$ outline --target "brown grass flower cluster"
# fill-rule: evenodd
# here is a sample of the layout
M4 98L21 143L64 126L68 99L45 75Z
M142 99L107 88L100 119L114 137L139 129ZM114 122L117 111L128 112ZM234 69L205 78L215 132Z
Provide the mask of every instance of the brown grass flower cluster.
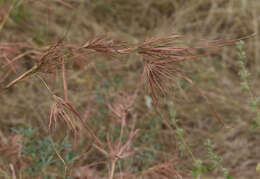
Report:
M138 90L137 88L136 91L133 95L128 94L125 92L118 92L118 93L115 98L113 103L111 104L108 103L107 105L110 110L117 118L122 119L126 119L127 116L131 110L135 102L137 96Z
M222 42L213 42L207 45L195 47L178 47L180 40L185 37L178 34L163 38L152 38L147 40L140 44L130 46L125 42L118 40L114 40L105 36L98 37L88 41L83 46L75 44L70 44L61 40L53 45L41 48L42 49L32 49L32 47L26 43L0 43L0 49L2 55L0 58L2 63L1 68L10 68L7 72L1 76L2 84L5 80L12 72L18 75L18 68L16 65L23 57L28 56L35 60L35 65L30 69L7 84L6 86L2 87L2 90L7 89L35 74L46 73L52 73L62 68L63 74L64 91L65 101L55 96L55 103L52 107L50 121L50 125L59 119L63 119L74 132L76 138L78 132L75 126L67 114L64 109L68 109L78 118L82 121L79 114L76 112L68 102L68 90L66 82L66 63L71 61L74 62L78 59L87 61L89 60L87 56L89 50L106 55L128 54L133 53L141 55L143 60L143 73L142 77L152 96L154 103L157 104L161 96L167 96L170 87L174 84L176 77L180 77L194 86L206 101L221 124L223 123L206 96L200 92L193 81L180 69L180 65L187 60L198 58L202 56L209 55L209 53L200 53L197 51L202 49L206 50L213 47L219 47L233 43L241 39ZM122 93L122 95L117 97L117 101L116 105L112 104L108 105L109 109L118 117L125 120L128 111L134 102L140 87L139 83L135 94L131 96ZM99 144L101 147L101 143L99 140L95 139ZM95 136L92 130L91 136ZM91 131L89 126L87 131ZM81 57L85 55L85 59ZM20 53L25 50L25 52Z
M195 84L181 69L181 64L190 59L194 59L208 55L212 52L207 52L208 48L219 47L231 44L239 40L235 40L223 42L213 42L204 46L192 47L188 47L184 42L180 45L179 41L185 36L177 35L173 35L165 38L152 38L147 40L140 44L132 45L118 40L114 40L105 36L97 37L87 42L83 45L71 44L61 40L51 46L35 49L25 43L0 43L0 51L2 55L0 56L1 68L6 70L1 73L0 82L2 86L1 91L9 89L18 83L34 75L38 76L49 91L53 98L54 102L51 108L49 124L49 131L51 136L53 132L51 129L58 122L63 121L69 129L73 131L74 137L74 147L75 151L79 136L79 124L85 127L92 138L94 142L93 146L106 156L110 162L109 172L110 170L110 179L114 178L116 162L120 159L127 158L134 153L132 145L139 131L132 127L130 131L126 128L127 116L135 103L139 91L144 82L147 87L157 107L160 107L159 101L161 97L167 97L170 88L174 85L176 78L181 78L191 84L201 95L206 101L212 111L221 124L224 124L210 102L207 96L203 94ZM106 145L97 137L91 127L84 121L79 113L69 104L68 89L66 75L67 63L75 63L79 65L84 65L90 60L88 55L95 53L107 56L114 56L134 53L142 57L143 67L143 74L140 74L140 80L137 84L135 93L131 95L123 92L117 94L113 103L106 104L116 118L120 120L121 126L120 136L114 142L108 134L106 140ZM49 74L53 74L60 70L62 71L64 92L65 100L55 95L50 89L47 84L40 76L42 73ZM147 173L154 173L154 175L161 175L161 173L178 176L179 174L175 169L175 165L167 163L155 167L148 170ZM20 62L25 57L29 57L33 59L34 66L20 75L18 59ZM10 82L6 82L8 77L19 75L15 79ZM60 159L66 164L57 151L53 144L53 147ZM201 49L207 51L203 53L200 52ZM127 136L125 142L122 136Z

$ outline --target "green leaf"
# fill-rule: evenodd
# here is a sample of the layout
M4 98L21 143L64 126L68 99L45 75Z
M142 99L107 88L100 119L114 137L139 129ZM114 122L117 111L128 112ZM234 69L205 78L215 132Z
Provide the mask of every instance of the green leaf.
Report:
M260 176L260 162L258 162L256 169L257 172Z
M234 177L229 175L225 178L228 179L233 179Z
M199 168L195 168L192 170L194 178L197 179L199 176L201 172Z

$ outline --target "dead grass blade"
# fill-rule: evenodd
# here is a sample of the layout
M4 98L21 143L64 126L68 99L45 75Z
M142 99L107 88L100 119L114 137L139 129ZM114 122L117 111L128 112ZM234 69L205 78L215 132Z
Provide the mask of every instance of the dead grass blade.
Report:
M6 59L7 65L9 65L11 69L13 72L13 73L17 74L16 68L15 68L14 64L12 64L11 60L8 58L6 54L3 54L5 61Z
M4 82L7 77L12 73L12 69L11 68L8 72L3 75L0 79L0 83ZM0 87L0 91L1 93L1 89Z
M62 1L64 0L55 0L56 2L62 4L62 5L71 9L74 9L74 7L70 4L67 2Z
M65 100L68 104L69 101L68 100L68 89L66 77L66 71L64 58L63 57L62 64L62 70L63 82L64 94Z
M9 164L9 166L11 170L12 175L12 179L17 179L15 171L13 164Z
M177 170L178 164L176 163L171 162L167 162L165 163L159 164L152 167L148 169L141 174L144 176L150 176L151 178L155 178L172 179L170 178L182 179L183 176L185 176L185 174L180 172Z

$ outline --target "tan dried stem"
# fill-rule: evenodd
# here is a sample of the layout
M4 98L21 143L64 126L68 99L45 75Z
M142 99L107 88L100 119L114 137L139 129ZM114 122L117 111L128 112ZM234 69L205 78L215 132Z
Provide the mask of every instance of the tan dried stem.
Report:
M130 95L122 92L117 95L115 100L113 104L108 104L108 108L112 111L115 116L121 120L121 124L120 135L117 141L112 142L111 138L108 134L107 137L107 143L108 151L95 145L93 146L96 148L109 159L110 162L109 179L113 179L114 177L115 170L116 164L119 159L123 159L128 157L134 154L134 153L131 149L132 144L136 136L137 136L138 130L134 130L134 125L132 128L130 132L131 133L126 134L126 118L128 113L130 109L133 105L136 99L137 91L134 95ZM125 134L128 135L127 141L123 142L123 137Z
M62 4L62 5L71 9L75 9L74 8L70 3L66 2L65 2L62 0L55 0L56 2Z
M68 87L66 78L66 74L65 61L63 57L62 64L62 69L63 83L64 93L65 101L68 102L69 102L68 97Z
M134 154L134 153L131 149L132 144L139 131L140 130L132 130L129 135L127 141L123 144L121 135L119 138L120 140L117 142L112 143L111 138L108 134L107 137L107 145L109 150L108 152L105 150L95 145L93 146L96 148L109 159L111 167L110 166L110 170L109 179L113 179L114 178L115 168L116 164L119 159L123 159L128 157ZM123 127L123 124L122 125Z

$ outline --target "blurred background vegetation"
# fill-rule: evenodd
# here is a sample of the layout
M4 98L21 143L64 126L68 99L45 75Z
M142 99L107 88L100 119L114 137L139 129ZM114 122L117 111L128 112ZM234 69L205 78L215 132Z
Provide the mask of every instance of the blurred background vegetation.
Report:
M0 0L0 24L4 26L0 31L0 42L27 42L38 48L57 42L66 33L66 42L82 44L99 35L106 34L111 37L132 43L140 43L152 37L165 37L172 34L179 34L187 36L187 44L197 43L194 39L217 40L230 40L256 33L253 37L237 44L225 46L213 55L189 61L182 66L183 70L210 99L226 126L222 127L217 121L205 101L193 87L181 79L177 80L169 98L164 99L162 113L169 118L175 131L169 131L156 111L151 96L142 89L129 118L135 121L136 128L141 130L134 144L135 154L118 162L115 178L154 178L174 178L169 173L176 171L185 178L224 178L253 179L259 176L256 170L260 157L259 133L260 89L260 41L259 36L260 0L216 0L212 1L200 0L148 0L144 1L132 0ZM0 94L0 178L61 178L64 174L64 166L53 150L48 131L51 97L38 78L31 78ZM70 64L67 76L70 103L89 124L101 140L105 142L107 133L116 139L120 134L119 122L111 116L104 96L117 94L119 90L134 94L137 82L142 71L140 57L133 55L129 55L118 62L111 57L96 56L94 62L81 69ZM55 131L55 145L68 165L71 178L89 178L98 179L107 177L106 157L91 147L91 137L82 129L77 151L73 151L73 134L62 125L58 125ZM45 75L56 95L63 96L62 75L56 77L54 82L51 76ZM31 68L34 63L28 58L21 59L22 67L20 73ZM172 163L167 170L159 164ZM157 166L159 170L154 170L152 166Z

